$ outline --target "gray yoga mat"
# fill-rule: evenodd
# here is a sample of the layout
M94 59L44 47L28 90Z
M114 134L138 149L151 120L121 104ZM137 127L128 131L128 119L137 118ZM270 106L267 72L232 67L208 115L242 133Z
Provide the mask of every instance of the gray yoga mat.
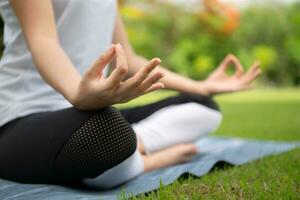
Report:
M94 200L102 199L109 200L118 199L118 196L125 191L129 195L134 194L139 194L153 190L158 188L161 180L164 185L170 184L183 174L189 173L199 177L209 172L217 163L224 162L234 165L240 165L263 157L269 155L285 152L295 148L300 147L300 143L286 143L249 140L245 140L233 138L213 137L208 137L202 139L197 142L197 146L201 149L201 153L195 157L191 162L174 166L144 174L121 186L112 190L106 191L95 191L51 185L40 185L20 184L0 179L0 199L5 200L11 199L18 200L30 199L31 200L38 200L42 199L47 200Z

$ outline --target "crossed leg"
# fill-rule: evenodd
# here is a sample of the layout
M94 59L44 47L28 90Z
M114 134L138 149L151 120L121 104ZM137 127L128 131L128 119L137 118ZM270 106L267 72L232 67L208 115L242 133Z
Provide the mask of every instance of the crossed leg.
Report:
M198 151L197 147L192 143L198 139L214 131L220 124L222 117L215 102L208 97L202 96L198 96L187 94L182 94L177 96L168 98L149 105L122 110L120 111L124 117L131 125L137 137L137 150L132 156L120 164L94 179L85 180L85 183L92 187L99 188L108 188L113 187L142 173L184 162L190 160Z
M217 105L210 97L187 94L180 94L180 95L172 97L150 104L143 106L121 110L121 112L124 117L131 125L139 139L138 142L138 148L141 153L148 155L171 146L173 146L178 144L191 143L200 138L214 131L220 124L222 117Z
M215 102L208 97L202 96L198 96L187 94L182 94L142 107L134 108L124 113L125 119L132 120L128 115L133 112L136 119L140 116L139 121L135 120L132 126L138 138L137 142L139 152L143 154L145 169L145 171L149 171L160 168L188 161L199 151L193 143L200 138L214 131L220 124L222 117Z

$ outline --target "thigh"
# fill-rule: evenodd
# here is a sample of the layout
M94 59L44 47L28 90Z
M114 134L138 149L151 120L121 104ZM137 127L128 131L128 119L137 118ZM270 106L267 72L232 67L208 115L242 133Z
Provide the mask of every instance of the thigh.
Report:
M53 169L53 161L56 155L67 139L75 130L79 128L81 124L89 118L90 113L81 112L75 109L67 109L58 111L38 113L16 119L3 126L0 131L0 177L13 180L18 179L26 181L29 180L36 181L40 178L45 179L52 179L55 177L55 173ZM47 178L44 174L48 174Z
M161 109L169 106L183 104L193 102L203 105L211 109L219 111L219 108L216 102L210 97L202 95L197 95L185 93L180 93L179 95L167 98L150 104L131 108L126 109L122 109L120 110L122 114L125 118L130 124L136 123L148 117L157 111L161 110Z
M75 108L70 108L62 110L51 112L38 113L19 118L1 127L0 132L0 177L21 182L40 183L48 183L72 180L97 176L119 163L131 155L135 149L135 137L132 130L127 123L118 112L112 108L108 108L92 111L82 111ZM126 155L121 156L123 149L113 151L114 143L118 143L119 147L129 145L130 142L131 149L127 149ZM126 130L119 133L119 129ZM95 165L99 165L98 169Z

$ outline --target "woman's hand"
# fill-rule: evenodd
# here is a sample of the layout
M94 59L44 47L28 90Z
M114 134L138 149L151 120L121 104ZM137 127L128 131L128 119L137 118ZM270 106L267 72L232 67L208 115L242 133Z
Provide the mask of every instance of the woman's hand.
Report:
M124 51L120 44L114 45L102 55L84 75L81 80L73 96L72 104L77 108L85 110L102 108L103 107L114 104L127 102L144 94L163 88L163 84L158 82L165 74L158 72L150 74L161 62L158 58L155 58L150 61L133 76L124 82L123 80L128 71L127 62ZM112 60L116 54L116 68L112 72L109 77L105 78L102 73L103 70L108 63Z
M233 55L228 55L222 62L215 71L213 71L209 77L205 80L201 82L197 82L207 91L207 95L211 95L223 93L235 92L244 90L251 89L251 83L260 75L261 71L259 62L255 62L246 73L243 68L243 67L237 58ZM235 72L233 75L229 75L225 72L232 64L235 68Z

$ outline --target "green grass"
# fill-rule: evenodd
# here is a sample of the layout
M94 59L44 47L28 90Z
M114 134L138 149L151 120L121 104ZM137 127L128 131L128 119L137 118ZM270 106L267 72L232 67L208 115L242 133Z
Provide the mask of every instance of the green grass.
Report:
M216 170L200 178L190 178L177 181L173 184L168 186L162 186L159 190L133 199L236 199L300 199L300 149L295 150L281 155L272 156L238 167L229 167L225 169ZM216 98L219 103L224 115L224 119L222 124L215 134L223 136L231 136L266 140L287 141L300 141L300 89L262 89L253 91L220 96ZM143 104L151 102L175 94L171 92L159 92L138 99L124 106L131 106Z

